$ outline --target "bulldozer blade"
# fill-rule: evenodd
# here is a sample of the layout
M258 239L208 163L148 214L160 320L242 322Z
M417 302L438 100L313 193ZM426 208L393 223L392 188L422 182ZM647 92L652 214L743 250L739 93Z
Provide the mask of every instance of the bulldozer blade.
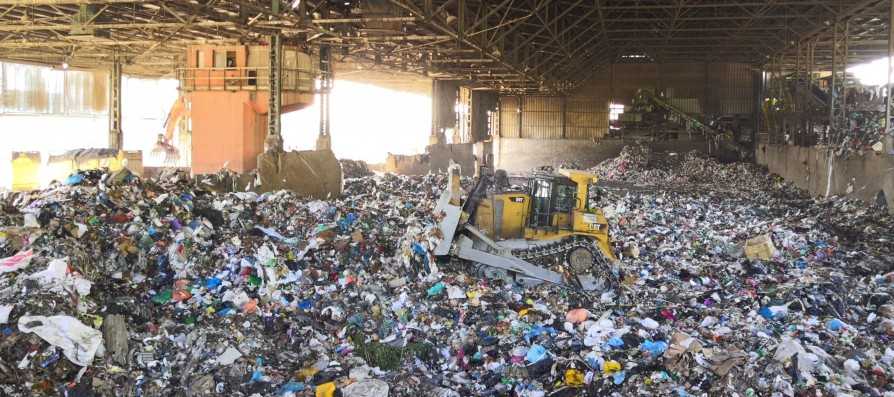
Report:
M460 201L460 170L457 164L451 163L448 169L448 184L446 188L442 193L438 202L435 208L435 213L439 214L443 213L443 218L439 221L439 226L442 236L437 245L434 252L435 256L443 256L449 254L457 228L459 224L462 213L462 209Z
M510 271L541 280L560 285L564 285L563 277L559 273L546 269L540 267L510 255L499 255L474 248L474 242L466 236L460 236L457 246L457 255L459 258Z
M322 199L336 197L341 194L343 181L341 166L331 150L310 150L306 151L264 152L258 156L258 167L259 185L256 191L263 192L282 190L290 190L302 196Z

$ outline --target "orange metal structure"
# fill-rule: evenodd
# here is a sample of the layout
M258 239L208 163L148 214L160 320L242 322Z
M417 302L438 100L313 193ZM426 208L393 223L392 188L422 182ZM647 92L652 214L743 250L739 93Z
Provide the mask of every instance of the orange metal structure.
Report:
M257 157L264 149L264 141L267 130L267 118L269 91L268 50L266 46L221 46L204 45L188 47L187 66L178 70L182 103L176 113L182 117L189 117L191 128L191 168L193 174L213 173L225 168L238 172L251 171L257 167ZM282 114L297 110L313 104L315 71L309 55L292 48L284 48L282 94ZM167 120L173 124L177 120Z

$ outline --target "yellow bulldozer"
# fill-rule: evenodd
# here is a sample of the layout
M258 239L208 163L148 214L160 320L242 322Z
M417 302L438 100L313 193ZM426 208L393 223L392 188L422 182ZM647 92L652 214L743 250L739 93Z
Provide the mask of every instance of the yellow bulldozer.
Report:
M595 175L583 171L562 169L557 172L539 172L521 179L520 183L510 184L505 172L480 171L474 188L463 197L459 167L453 163L448 169L448 186L442 194L436 207L436 212L441 217L439 223L441 238L435 249L435 256L456 258L480 265L485 275L508 278L525 285L533 285L544 281L589 291L611 289L615 282L612 267L617 260L611 248L607 221L601 209L595 207L590 199L590 187L599 180Z

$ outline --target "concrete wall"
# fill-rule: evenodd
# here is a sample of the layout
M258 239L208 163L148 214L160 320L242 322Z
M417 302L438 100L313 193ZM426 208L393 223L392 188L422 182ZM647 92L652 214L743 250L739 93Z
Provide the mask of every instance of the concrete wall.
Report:
M474 153L474 144L470 143L461 143L457 144L435 145L427 147L427 151L430 157L430 169L434 172L446 172L451 160L459 164L463 170L470 174L474 172L476 160Z
M423 175L429 173L429 158L427 154L405 155L395 154L389 153L384 164L384 172L393 173L403 175Z
M608 158L616 157L624 146L635 143L614 139L604 139L597 142L592 140L500 138L493 141L494 161L497 169L503 169L509 172L524 172L540 166L548 165L555 166L571 163L579 164L582 168L589 168ZM657 152L685 152L693 150L706 150L706 144L704 140L682 138L677 140L649 143L644 143Z
M830 177L829 151L823 148L780 145L759 144L756 153L757 164L767 166L770 172L777 174L801 188L807 190L812 196L841 195L847 194L848 186L852 186L853 191L849 196L874 203L879 192L884 191L889 211L894 213L894 156L882 154L869 153L863 156L856 156L846 159L832 158Z
M476 158L474 152L474 144L467 143L463 144L444 144L427 146L425 154L406 155L389 154L384 165L384 171L405 175L424 175L430 172L445 172L451 160L460 164L463 174L472 175L476 167Z

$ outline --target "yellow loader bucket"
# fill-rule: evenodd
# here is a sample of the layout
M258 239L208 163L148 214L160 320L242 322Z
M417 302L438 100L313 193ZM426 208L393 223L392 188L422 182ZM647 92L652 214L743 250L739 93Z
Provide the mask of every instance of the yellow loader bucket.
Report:
M293 191L302 196L322 199L336 197L341 194L343 181L341 165L331 150L323 150L292 151L282 152L264 152L258 156L258 166L257 170L260 181L260 185L256 188L260 193L285 189Z

